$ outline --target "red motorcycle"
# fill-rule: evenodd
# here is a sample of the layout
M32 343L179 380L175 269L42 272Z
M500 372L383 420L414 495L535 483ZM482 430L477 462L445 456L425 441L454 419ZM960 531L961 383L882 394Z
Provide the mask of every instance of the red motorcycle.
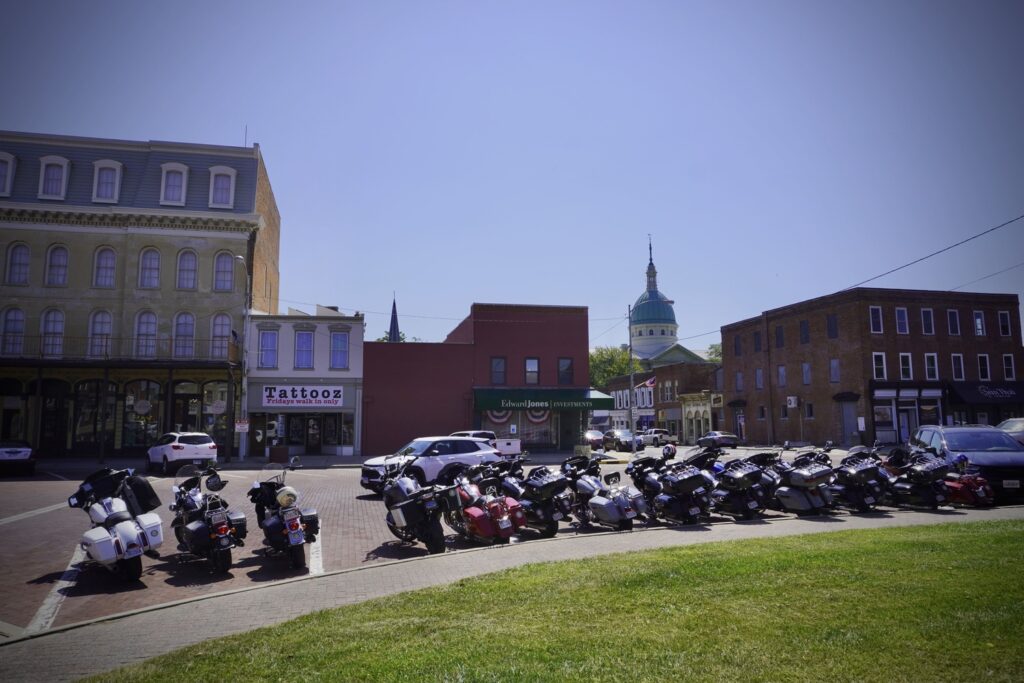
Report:
M945 478L945 483L949 492L949 502L955 505L963 505L977 507L989 507L995 504L993 489L985 478L976 474L971 474L967 472L969 460L965 455L961 454L954 459L954 467L957 471L948 473Z
M501 494L498 473L488 465L475 465L461 472L453 479L461 506L444 514L446 524L461 536L474 542L488 544L504 544L522 528L526 526L526 518L522 507L516 499Z

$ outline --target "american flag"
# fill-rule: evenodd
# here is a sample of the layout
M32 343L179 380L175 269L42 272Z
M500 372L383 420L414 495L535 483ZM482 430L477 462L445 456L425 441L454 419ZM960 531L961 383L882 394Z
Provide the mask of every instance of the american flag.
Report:
M656 379L653 375L651 378L637 386L637 388L643 387L647 387L652 388L656 386Z

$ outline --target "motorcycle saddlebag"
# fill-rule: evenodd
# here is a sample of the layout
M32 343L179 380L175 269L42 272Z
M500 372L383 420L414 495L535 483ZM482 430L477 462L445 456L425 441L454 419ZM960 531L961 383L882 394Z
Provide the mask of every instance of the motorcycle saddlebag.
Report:
M705 484L705 480L699 469L690 466L683 468L678 468L662 476L661 482L666 492L677 495L682 495L691 493Z
M471 506L463 509L463 514L467 522L467 526L473 534L484 537L492 537L497 535L497 527L486 512L477 506Z
M83 536L82 541L90 558L101 563L109 563L114 562L117 558L113 537L107 530L101 527L95 527L85 532Z
M562 474L550 473L546 475L531 477L525 481L526 496L538 500L545 500L550 498L568 486L568 479Z
M414 527L421 523L423 519L422 503L417 499L412 499L400 503L390 508L392 513L392 518L395 522L396 526L403 527ZM310 527L307 526L307 532Z
M944 479L949 470L949 465L943 460L936 458L916 462L906 472L908 480L915 483L929 483L939 480Z
M832 468L823 464L817 463L810 463L806 465L792 470L789 474L790 482L794 486L809 488L822 484L827 483L831 476L832 472Z
M622 518L617 504L612 500L603 496L595 496L589 500L588 504L591 511L598 519L606 523L618 523Z
M195 552L202 552L210 546L211 542L209 528L203 520L196 520L186 525L183 530L186 538L186 543L191 550Z
M142 530L146 540L146 544L152 548L158 548L163 542L162 522L159 516L154 513L144 513L136 517L136 521Z
M228 516L229 522L235 531L235 537L241 539L245 539L247 535L247 521L243 512L234 510L228 510Z
M305 508L300 510L301 516L301 521L305 526L305 531L307 538L311 536L314 537L319 534L320 526L318 515L316 509L312 508Z
M718 475L718 482L721 488L732 491L744 490L760 482L762 471L759 467L750 463L740 462L736 462L729 466Z
M135 516L150 512L160 507L161 503L159 498L149 481L145 477L137 476L130 476L125 479L122 493L129 510Z
M879 476L878 465L873 461L865 459L850 461L840 467L837 471L840 479L851 479L865 484L873 480L877 480Z

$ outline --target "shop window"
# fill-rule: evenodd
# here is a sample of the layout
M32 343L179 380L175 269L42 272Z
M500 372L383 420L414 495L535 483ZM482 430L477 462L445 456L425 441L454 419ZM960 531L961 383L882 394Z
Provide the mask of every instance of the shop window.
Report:
M102 447L108 455L113 447L114 428L116 420L116 402L117 386L112 382L107 383L105 389L102 380L90 380L81 382L76 386L74 399L73 438L73 447L76 454L97 455Z
M182 431L201 432L201 398L199 385L193 382L181 381L174 384L172 410L172 421L173 431Z
M558 377L560 385L572 385L574 382L574 377L573 358L564 357L558 359Z
M201 431L210 435L219 446L225 447L228 439L228 415L230 408L228 404L228 382L221 380L207 382L203 384L202 397Z
M951 357L953 381L964 381L965 377L964 369L963 354L952 354Z
M124 386L124 405L122 423L122 449L146 449L154 445L162 432L162 425L163 406L161 384L151 380L137 380Z
M526 385L535 385L539 384L539 358L526 358L524 364L525 376L524 380Z

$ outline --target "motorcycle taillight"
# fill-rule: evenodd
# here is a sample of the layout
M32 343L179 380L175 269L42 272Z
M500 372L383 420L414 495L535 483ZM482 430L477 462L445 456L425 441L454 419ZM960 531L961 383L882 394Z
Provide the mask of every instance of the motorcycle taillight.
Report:
M291 531L295 531L299 530L300 526L300 519L296 518L288 521L288 529Z

